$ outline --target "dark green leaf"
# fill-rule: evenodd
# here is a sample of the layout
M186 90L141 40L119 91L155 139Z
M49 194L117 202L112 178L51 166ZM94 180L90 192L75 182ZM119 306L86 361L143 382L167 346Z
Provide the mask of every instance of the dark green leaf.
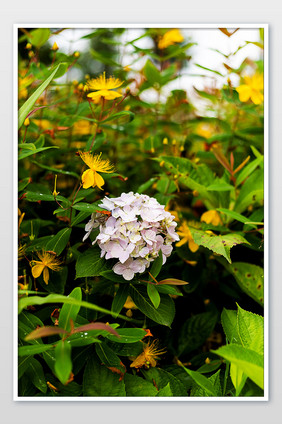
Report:
M72 229L67 227L59 231L46 245L46 250L50 250L56 252L58 256L59 255L60 255L66 246L69 240Z
M80 305L68 304L64 304L60 312L59 319L59 327L60 327L67 331L70 331L71 327L70 319L71 320L72 320L74 324L80 309ZM80 287L76 287L69 295L68 297L71 298L81 301L82 297L82 292Z

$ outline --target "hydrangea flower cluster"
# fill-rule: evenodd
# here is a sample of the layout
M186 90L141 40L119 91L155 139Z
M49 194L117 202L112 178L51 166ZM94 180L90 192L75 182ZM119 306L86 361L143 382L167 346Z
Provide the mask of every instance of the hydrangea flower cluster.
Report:
M121 275L127 280L133 280L135 273L143 273L158 256L161 249L164 264L167 258L171 253L173 248L172 243L179 240L179 235L174 231L177 225L172 214L165 210L163 205L160 205L156 199L143 194L130 192L128 193L122 193L120 197L114 198L105 197L99 206L109 212L104 213L94 212L91 216L91 220L86 224L85 231L87 232L83 239L83 241L88 237L93 229L99 227L99 234L93 242L93 244L97 243L101 249L101 257L105 256L105 259L117 258L118 262L114 265L113 270L116 274Z

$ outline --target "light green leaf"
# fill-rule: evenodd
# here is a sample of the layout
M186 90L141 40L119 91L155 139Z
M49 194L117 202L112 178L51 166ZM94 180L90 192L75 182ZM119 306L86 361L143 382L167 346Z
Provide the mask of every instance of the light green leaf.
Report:
M71 350L71 345L65 341L61 340L56 346L55 351L55 372L58 378L61 382L63 384L65 384L68 380L70 376L71 370L72 372Z
M221 236L221 235L210 234L204 231L196 229L190 226L189 228L191 232L194 242L199 245L203 246L211 250L216 253L225 257L229 263L231 263L230 250L233 246L244 243L249 244L241 235L237 234L229 234Z
M212 352L222 357L238 366L238 368L242 371L253 381L261 388L263 389L264 373L264 365L263 356L254 351L237 344L228 344L230 345L223 346L216 350Z
M243 346L255 351L263 356L264 350L264 320L262 316L252 313L243 309L238 305L238 312L237 316L239 337Z
M62 66L63 67L65 68L65 64L61 63L56 66L54 70L52 70L50 74L36 90L26 101L22 106L19 111L19 115L18 119L19 119L18 127L19 129L22 125L24 121L34 105L36 101L41 95L50 83Z
M31 31L28 36L28 39L31 44L36 47L40 47L45 44L48 40L51 34L51 32L49 28L38 28L36 29Z

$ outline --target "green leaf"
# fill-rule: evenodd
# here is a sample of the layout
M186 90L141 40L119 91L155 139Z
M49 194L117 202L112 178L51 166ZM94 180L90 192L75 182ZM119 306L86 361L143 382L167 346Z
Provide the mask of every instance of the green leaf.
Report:
M91 277L100 275L100 272L107 269L107 265L105 259L101 257L101 250L96 246L89 249L80 255L76 263L76 278Z
M238 330L240 339L243 346L255 351L263 356L264 350L264 320L262 316L252 313L243 309L238 305L238 313L237 317L238 321Z
M51 34L51 32L49 28L38 28L34 30L30 32L29 31L28 38L29 42L34 46L39 48L47 42Z
M71 207L74 209L80 211L92 213L98 210L103 210L97 206L99 202L98 202L91 204L81 202L76 204L75 204Z
M175 308L173 300L169 296L165 295L161 295L161 300L158 308L155 309L150 300L144 288L142 287L137 287L131 284L130 290L130 294L134 302L138 309L142 312L148 317L159 324L164 325L170 327L175 315Z
M132 375L127 373L124 378L126 395L128 397L153 397L157 395L158 391L156 387L150 382L136 375Z
M112 304L111 309L113 313L116 313L116 317L119 314L123 307L125 303L128 296L129 290L129 286L124 284L123 284L121 285L120 285L113 300Z
M229 361L233 364L237 365L239 369L240 369L253 381L261 388L263 389L264 373L263 365L264 366L263 356L254 351L237 344L229 344L221 347L215 351L211 351Z
M124 380L119 381L119 375L111 371L105 366L101 365L100 360L96 359L96 355L92 355L89 359L86 365L83 377L83 395L86 396L110 397L115 396L126 396Z
M72 320L74 324L80 309L79 305L68 304L64 304L60 312L59 319L59 327L65 329L63 330L70 331L71 329L70 320ZM71 298L81 301L82 297L82 292L80 287L76 287L76 288L72 290L68 297Z
M103 364L109 367L114 367L119 368L122 370L123 367L121 367L121 362L119 358L105 342L101 342L103 343L97 343L95 346L96 352Z
M18 160L21 160L27 157L43 151L51 149L57 149L60 147L56 146L51 146L47 147L43 147L36 149L32 150L28 149L23 149L19 152L18 156Z
M264 173L262 169L257 169L250 175L241 188L241 189L235 204L234 209L236 212L241 213L244 211L252 204L258 203L261 204L263 203L264 195Z
M217 397L218 395L213 384L208 378L204 376L200 373L199 372L190 370L185 367L183 367L185 371L189 374L198 386L203 389L206 394L206 396L210 396Z
M198 376L201 375L197 372L189 370L190 372L189 374L188 369L185 369L188 374L193 378L196 383L198 387L194 391L192 388L191 395L191 396L195 397L216 396L222 396L222 392L220 382L220 370L219 370L214 374L206 379L203 375L204 379ZM212 387L212 392L211 390Z
M263 268L252 264L240 262L236 262L229 266L228 269L234 276L240 288L259 304L263 306L264 300L264 273Z
M228 216L236 220L245 224L249 222L253 222L250 219L234 211L228 210L230 209L222 208L217 208L216 210L223 213ZM251 227L253 228L257 228L257 226L255 225L250 224Z
M147 287L147 293L151 301L155 308L156 310L159 306L160 302L160 297L159 293L154 284L149 284L148 282Z
M45 393L47 392L47 386L44 373L43 368L39 361L33 358L30 358L28 362L28 366L25 372L27 374L34 386L42 392Z
M48 350L53 349L54 345L50 344L41 344L39 345L32 345L20 346L18 349L18 354L20 357L25 356L38 354L44 352Z
M18 120L19 118L18 128L20 128L29 113L34 105L36 101L41 95L56 75L60 68L66 66L62 63L61 63L56 66L54 70L52 70L50 74L36 90L26 101L22 106L19 111Z
M122 118L127 118L127 122L131 122L134 119L135 115L133 112L129 111L120 111L122 112L118 112L111 115L107 118L101 121L100 125L102 125L107 122L114 120L116 120Z
M240 339L238 331L237 320L237 312L233 310L228 310L224 308L223 309L221 316L221 322L226 336L230 344L231 343L235 343L240 344Z
M198 64L195 64L196 66L200 68L211 72L223 77L224 75L217 71L203 66Z
M51 194L44 193L40 192L27 191L25 197L25 199L31 202L46 201L50 201L55 202L54 196ZM56 199L60 202L61 202L68 206L70 204L69 200L59 195Z
M231 380L236 390L236 396L239 396L245 384L247 379L247 375L234 363L231 363L230 368L230 374Z
M18 312L21 313L23 309L29 306L36 305L42 305L52 303L61 303L75 305L83 307L111 315L111 311L91 303L84 301L80 301L76 299L69 297L57 294L51 294L45 297L33 296L23 297L19 299L18 306ZM127 321L131 321L134 322L134 320L122 315L118 317ZM24 336L25 337L29 332L28 330Z
M66 246L69 240L72 229L70 228L65 228L61 230L47 243L46 248L46 250L50 250L56 252L58 256L59 255L60 255Z
M166 383L168 384L158 391L160 392L157 393L157 397L169 397L173 396L173 394L170 387L170 383Z
M234 190L234 186L231 185L223 182L217 182L219 183L212 184L207 187L207 190L210 191L229 191Z
M186 321L185 321L180 330L179 337L178 351L177 355L187 354L201 346L211 334L215 326L218 317L217 313L211 312L206 312L192 316Z
M157 83L158 84L160 85L161 83L161 76L160 72L152 62L152 61L148 59L144 67L143 71L146 78L149 82L149 83L153 85Z
M158 253L158 257L154 260L152 265L150 269L150 274L155 278L156 278L161 270L163 263L163 257L161 249ZM153 281L152 276L151 278L150 276L149 281Z
M172 374L169 372L160 368L156 367L157 368L151 368L147 371L142 371L143 374L146 379L147 380L153 383L154 381L157 386L159 390L160 390L167 386L168 382L170 384L170 388L172 393L172 396L182 397L183 396L187 396L187 392L182 382Z
M236 179L236 186L239 186L257 167L258 166L262 163L263 163L263 157L262 155L258 158L257 158L253 161L244 167L239 174Z
M117 343L134 343L143 339L143 338L146 334L145 330L141 328L123 328L119 329L116 329L117 333L120 335L120 339L110 334L105 334L105 337L110 340Z
M71 350L71 345L65 341L61 340L56 346L55 351L55 371L56 375L63 385L64 384L68 381L71 372L72 371Z
M205 247L220 255L224 256L229 263L231 263L230 250L233 246L244 243L249 244L241 235L237 234L229 234L221 236L222 235L209 234L204 231L196 229L190 226L189 228L191 232L194 242L197 244Z

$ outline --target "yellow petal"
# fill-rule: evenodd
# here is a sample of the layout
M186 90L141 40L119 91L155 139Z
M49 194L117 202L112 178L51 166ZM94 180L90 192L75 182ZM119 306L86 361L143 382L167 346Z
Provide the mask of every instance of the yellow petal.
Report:
M39 264L32 267L32 274L34 278L38 278L41 274L43 270L45 267L45 265L43 264Z
M94 173L91 169L87 169L89 170L84 171L82 175L82 179L83 187L84 188L86 189L91 187L92 185L93 187L95 186L94 179Z
M43 279L46 284L48 284L49 278L49 271L47 267L45 267L43 271Z
M102 187L104 184L105 183L104 180L101 175L96 172L93 173L94 179L94 186L98 186L99 189L103 190Z
M261 92L257 91L253 91L251 96L251 100L252 100L254 104L258 105L262 103L264 98L263 94Z
M123 95L115 91L107 91L107 93L105 93L104 97L106 98L104 99L111 100L112 100L119 97L123 97L121 96Z
M101 96L101 91L96 91L98 92L92 92L88 94L87 93L87 97L89 97L98 102L99 100L100 102Z
M251 88L247 85L242 85L238 87L237 86L236 90L239 94L239 97L240 101L244 102L248 101L251 95Z
M202 214L201 219L201 221L206 223L209 224L211 223L212 224L216 226L222 223L221 222L221 221L219 213L215 210L209 210Z
M188 242L187 238L184 238L182 239L175 244L176 247L179 247L183 245Z
M188 244L189 248L191 251L192 252L194 253L195 252L199 249L199 245L196 244L193 240L189 240Z

